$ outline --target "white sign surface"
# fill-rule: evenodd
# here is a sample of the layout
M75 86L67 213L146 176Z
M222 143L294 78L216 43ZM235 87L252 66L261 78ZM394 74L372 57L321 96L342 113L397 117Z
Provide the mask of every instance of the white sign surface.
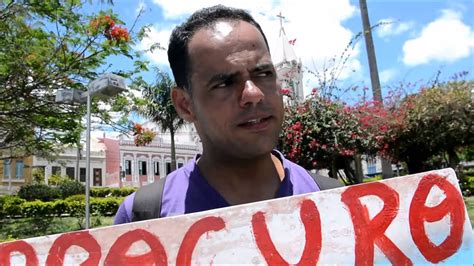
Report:
M429 264L474 265L474 245L472 229L454 171L450 169L435 171L348 187L186 215L42 237L16 241L0 244L0 265L20 264L35 265L103 265L148 264L165 265L262 264L274 265L289 264L312 265L339 264L360 265L387 264L404 265Z

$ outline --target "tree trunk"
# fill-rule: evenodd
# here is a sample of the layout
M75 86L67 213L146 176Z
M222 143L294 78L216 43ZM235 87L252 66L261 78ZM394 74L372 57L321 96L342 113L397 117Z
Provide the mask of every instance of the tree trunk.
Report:
M362 20L363 24L364 38L365 40L367 53L370 72L371 82L374 100L383 106L383 101L381 92L381 88L379 78L377 65L374 45L372 36L371 27L369 19L367 5L366 0L359 0L360 7ZM382 158L382 175L383 179L391 178L393 174L391 166L391 162Z
M171 171L173 171L177 169L176 164L176 153L175 146L174 133L175 135L174 128L172 127L170 128L171 142Z
M425 169L422 160L417 159L416 156L412 156L415 158L412 158L408 157L406 161L409 175L410 174L414 174L416 173L423 172Z
M363 171L362 167L361 156L360 154L356 154L354 157L355 171L355 177L356 183L360 184L361 183L363 182Z
M452 169L457 169L457 167L459 163L459 158L457 154L453 148L451 148L447 150L449 162L449 167L454 168Z

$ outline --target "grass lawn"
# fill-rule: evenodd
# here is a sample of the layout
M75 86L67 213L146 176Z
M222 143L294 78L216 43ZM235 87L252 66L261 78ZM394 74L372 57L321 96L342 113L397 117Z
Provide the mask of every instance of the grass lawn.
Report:
M46 218L31 218L9 219L0 220L0 242L3 242L18 239L22 239L60 233L81 230L80 223L84 224L84 220L73 217L50 217ZM105 217L102 216L98 217L91 217L91 228L94 228L112 225L113 223L113 217Z
M471 197L465 197L465 202L470 219L471 223L471 225L474 229L474 196L469 196Z

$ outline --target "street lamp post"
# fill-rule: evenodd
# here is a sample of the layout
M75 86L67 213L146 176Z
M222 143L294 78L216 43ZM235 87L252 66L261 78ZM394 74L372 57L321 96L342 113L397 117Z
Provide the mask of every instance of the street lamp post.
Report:
M125 79L117 75L108 73L91 82L87 87L87 91L86 93L76 90L60 90L56 95L56 102L63 103L70 103L77 102L84 103L84 98L86 98L87 110L87 119L86 142L86 162L85 207L85 229L90 229L90 153L90 145L91 123L91 106L92 96L101 99L106 99L114 96L127 89L126 88Z

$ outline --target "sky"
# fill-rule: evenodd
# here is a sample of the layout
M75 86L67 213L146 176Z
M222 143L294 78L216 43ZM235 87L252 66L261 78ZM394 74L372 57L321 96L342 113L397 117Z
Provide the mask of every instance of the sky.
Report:
M306 95L314 88L318 86L317 78L309 71L322 73L324 69L330 69L342 63L339 59L349 44L362 29L358 0L303 0L281 1L267 0L229 0L225 1L203 0L142 0L138 1L124 0L115 0L113 6L93 4L94 11L103 8L112 8L128 26L133 24L140 9L144 11L137 23L135 29L143 25L151 25L148 37L135 45L135 49L144 49L156 42L167 48L170 32L176 25L182 23L194 10L218 4L247 9L261 25L269 41L272 51L278 37L280 26L280 21L277 15L281 13L285 18L283 23L287 37L291 40L295 40L294 49L307 71L303 79ZM367 0L371 25L380 24L373 30L373 36L380 79L384 94L388 94L388 87L395 86L401 82L413 82L430 83L440 71L440 80L447 80L457 72L466 71L470 72L467 78L474 79L474 0ZM360 86L371 86L364 38L354 40L354 46L344 53L349 56L346 63L339 67L338 83L341 87ZM145 55L153 65L165 70L169 70L166 51L156 50ZM128 67L115 58L111 60L116 67ZM145 77L152 78L150 73Z

